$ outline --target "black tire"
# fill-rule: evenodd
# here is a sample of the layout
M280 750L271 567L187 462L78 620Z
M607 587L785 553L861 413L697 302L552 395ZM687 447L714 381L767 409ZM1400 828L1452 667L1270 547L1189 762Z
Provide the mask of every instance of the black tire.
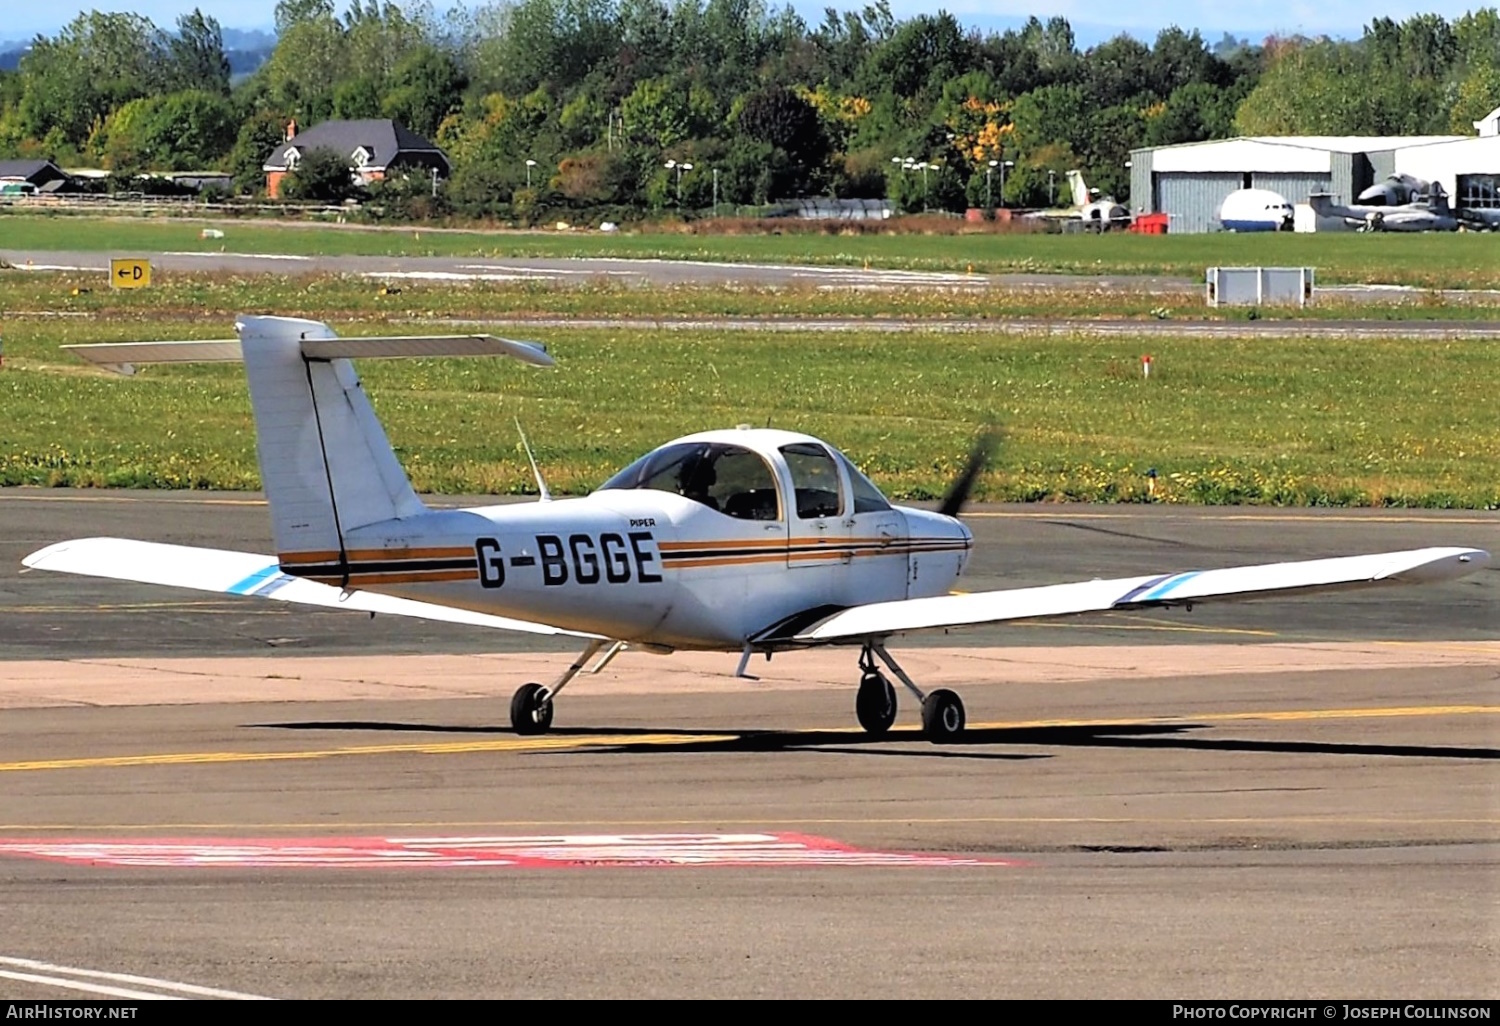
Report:
M888 732L897 717L897 697L893 685L880 673L866 673L862 678L856 698L856 714L859 724L872 736L879 737Z
M546 689L543 685L536 683L523 684L515 693L510 704L510 714L513 730L519 735L534 735L546 733L551 725L553 717L553 702L545 697Z
M922 717L924 734L930 742L937 744L955 741L962 735L966 721L965 711L961 700L957 694L947 689L939 689L928 694L923 702Z

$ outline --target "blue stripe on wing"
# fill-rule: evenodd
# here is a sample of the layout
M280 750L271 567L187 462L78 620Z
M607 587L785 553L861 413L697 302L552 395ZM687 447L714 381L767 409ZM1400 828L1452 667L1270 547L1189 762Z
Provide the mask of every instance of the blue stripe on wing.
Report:
M263 595L267 593L280 583L277 579L285 576L280 573L279 563L272 563L230 586L226 591L231 594L242 595Z
M1139 596L1135 601L1152 601L1162 599L1177 588L1200 575L1203 571L1193 571L1174 575L1158 584L1145 593Z

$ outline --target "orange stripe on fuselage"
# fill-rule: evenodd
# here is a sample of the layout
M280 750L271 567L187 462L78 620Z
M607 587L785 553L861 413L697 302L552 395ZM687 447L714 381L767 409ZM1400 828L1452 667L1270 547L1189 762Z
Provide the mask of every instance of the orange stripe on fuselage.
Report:
M777 547L784 549L788 543L786 537L782 535L775 538L727 541L658 541L658 548L664 552L692 550L736 549Z
M279 554L278 559L283 566L292 565L314 564L336 562L340 556L339 550L326 551L302 552Z
M349 586L355 588L377 585L416 583L439 583L457 581L478 580L478 569L471 568L466 570L443 570L420 572L395 572L363 573L353 571L348 582ZM335 586L344 586L344 578L333 576L310 576L302 579Z
M404 548L376 549L351 549L343 554L349 561L460 558L474 555L474 549L470 546L456 547ZM286 553L278 557L282 565L300 565L335 562L339 560L340 552L333 551Z
M368 549L348 550L347 556L351 561L382 560L431 559L473 557L475 551L473 546L455 547Z
M355 573L351 576L351 584L363 586L372 585L415 583L433 583L478 580L478 572L476 568L447 570L409 572Z
M812 551L790 551L785 548L770 552L696 558L675 559L662 563L665 569L684 569L782 562L814 561L823 562L847 558L861 558L891 556L905 557L914 553L964 550L969 546L957 542L940 547L932 545L917 547L899 545L834 548L831 544L828 548Z

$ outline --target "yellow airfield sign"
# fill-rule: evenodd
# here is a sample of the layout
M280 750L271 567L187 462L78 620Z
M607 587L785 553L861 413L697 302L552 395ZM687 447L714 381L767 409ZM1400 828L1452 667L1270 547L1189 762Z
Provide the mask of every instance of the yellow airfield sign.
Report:
M130 289L149 287L151 280L151 265L148 259L125 258L123 259L110 259L110 283L113 288Z

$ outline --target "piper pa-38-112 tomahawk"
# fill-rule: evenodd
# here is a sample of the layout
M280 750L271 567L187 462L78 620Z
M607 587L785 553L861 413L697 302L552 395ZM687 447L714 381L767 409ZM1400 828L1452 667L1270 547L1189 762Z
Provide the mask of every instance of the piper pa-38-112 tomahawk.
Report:
M924 693L886 650L889 638L909 632L1106 611L1451 579L1475 571L1489 561L1482 549L1437 548L950 595L974 541L958 515L982 467L988 446L982 442L937 512L894 505L841 452L816 438L778 429L713 430L671 441L632 463L585 497L534 502L447 511L426 508L400 465L351 364L353 358L503 355L540 367L554 362L539 345L486 336L340 338L323 323L279 317L244 317L235 340L126 343L66 347L88 361L126 371L135 363L244 360L256 424L259 463L272 521L276 556L108 538L63 541L25 557L27 567L578 639L585 644L579 657L550 684L526 683L515 692L509 713L518 734L548 731L558 694L593 658L598 669L624 646L660 653L689 648L740 653L739 677L753 656L831 644L858 647L857 721L873 736L887 732L897 716L896 692L886 669L920 701L925 735L935 743L957 739L966 724L963 703L950 689Z

